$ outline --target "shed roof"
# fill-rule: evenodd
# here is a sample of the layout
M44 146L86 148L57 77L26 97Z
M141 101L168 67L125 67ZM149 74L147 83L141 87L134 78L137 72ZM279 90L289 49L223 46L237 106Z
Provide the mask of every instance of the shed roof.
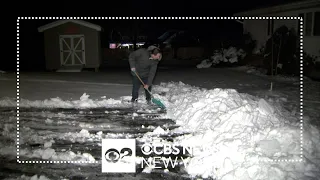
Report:
M252 10L235 13L234 16L256 16L267 15L275 13L288 11L300 9L313 8L320 8L320 1L318 0L302 0L298 1L284 4L277 5L275 6L271 6L263 8L254 9Z
M94 29L98 31L101 31L101 26L94 24L84 21L80 20L74 20L68 19L70 20L59 20L45 25L38 28L38 31L41 32L46 31L44 30L50 29L63 24L70 22L74 23L90 28Z

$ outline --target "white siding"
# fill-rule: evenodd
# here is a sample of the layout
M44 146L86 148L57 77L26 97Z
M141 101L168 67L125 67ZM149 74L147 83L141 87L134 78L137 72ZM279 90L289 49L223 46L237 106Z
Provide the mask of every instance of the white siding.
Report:
M303 45L304 51L306 51L308 54L316 56L320 56L320 36L308 36L304 37L303 41Z
M294 29L294 33L295 31L296 33L300 31L297 31L299 20L274 20L274 27L273 31L274 31L280 27L284 25L290 30L290 29Z
M245 20L244 23L244 32L249 32L251 35L253 39L257 41L257 48L260 48L265 45L265 41L266 42L268 38L267 34L268 20Z
M298 10L290 11L276 13L272 14L267 14L263 16L299 16L297 15L301 13L312 12L319 11L320 9L319 7L315 8L311 8Z

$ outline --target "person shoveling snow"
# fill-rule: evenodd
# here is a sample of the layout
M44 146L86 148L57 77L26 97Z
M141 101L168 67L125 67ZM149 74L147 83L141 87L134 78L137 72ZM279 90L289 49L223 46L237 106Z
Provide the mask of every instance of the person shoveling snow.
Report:
M142 83L143 84L145 91L146 101L147 99L148 104L151 104L151 100L158 105L152 96L151 92L153 80L157 70L157 66L162 57L160 50L158 47L152 45L147 48L141 48L133 52L129 55L129 62L131 70L132 76L132 86L133 84L132 91L132 97L131 102L133 103L137 103L139 94L139 90Z

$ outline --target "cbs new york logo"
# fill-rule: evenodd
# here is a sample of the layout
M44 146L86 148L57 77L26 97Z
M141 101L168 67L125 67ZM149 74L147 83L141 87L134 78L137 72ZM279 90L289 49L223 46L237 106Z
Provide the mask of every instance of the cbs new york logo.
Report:
M155 168L163 168L168 169L169 167L174 168L179 164L185 167L189 164L190 159L188 156L192 155L192 147L179 146L171 144L167 144L157 143L151 144L147 143L141 146L141 153L146 157L136 157L136 139L102 139L102 172L111 173L136 173L136 163L140 164L142 168L149 166ZM171 155L175 155L173 159Z

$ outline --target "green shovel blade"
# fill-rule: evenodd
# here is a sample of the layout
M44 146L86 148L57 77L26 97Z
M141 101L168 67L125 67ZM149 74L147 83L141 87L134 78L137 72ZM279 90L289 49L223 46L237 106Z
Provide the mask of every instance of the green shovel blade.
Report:
M163 103L158 99L153 98L152 101L152 102L163 109L165 109L165 107Z

